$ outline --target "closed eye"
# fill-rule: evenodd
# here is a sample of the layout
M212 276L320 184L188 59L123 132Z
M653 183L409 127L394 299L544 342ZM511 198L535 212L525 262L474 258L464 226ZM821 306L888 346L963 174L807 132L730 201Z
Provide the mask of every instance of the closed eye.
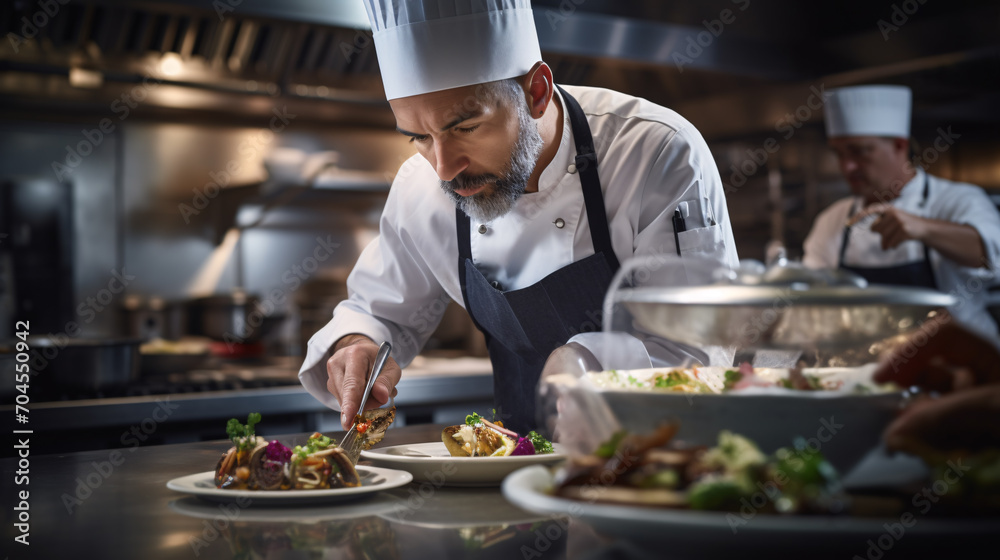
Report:
M410 136L409 141L411 143L415 142L419 143L423 143L427 141L429 137L426 135L414 135Z
M456 128L459 132L466 133L470 133L474 131L480 127L480 125L475 125L475 126L464 128Z

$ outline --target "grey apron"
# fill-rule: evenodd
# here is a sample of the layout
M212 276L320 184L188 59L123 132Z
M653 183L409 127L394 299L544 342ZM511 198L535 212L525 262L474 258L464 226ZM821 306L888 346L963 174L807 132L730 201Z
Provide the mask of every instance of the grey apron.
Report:
M536 416L536 388L543 365L549 354L577 333L587 330L599 330L603 299L619 263L613 251L597 168L597 159L589 126L585 115L576 100L559 87L569 117L576 146L575 164L580 176L595 254L556 270L535 284L517 290L503 291L493 284L477 269L472 260L470 219L463 211L457 209L457 230L459 250L458 270L465 306L477 327L484 333L494 373L494 399L497 416L508 428L522 434L541 425Z
M923 260L891 266L881 267L872 267L850 266L844 264L844 258L849 241L851 226L845 226L838 264L839 268L858 274L866 279L871 284L896 285L922 287L937 289L937 285L933 269L930 260L928 247L923 244ZM928 176L925 172L925 178L921 206L926 204L929 194L929 181ZM848 218L849 220L855 213L853 206Z

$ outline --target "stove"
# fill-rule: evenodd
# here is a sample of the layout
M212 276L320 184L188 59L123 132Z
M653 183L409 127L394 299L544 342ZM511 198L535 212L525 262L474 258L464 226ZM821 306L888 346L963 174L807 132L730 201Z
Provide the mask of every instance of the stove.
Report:
M80 401L84 400L216 392L223 391L236 391L295 386L299 385L297 370L301 360L297 357L267 358L248 360L235 360L213 357L200 367L189 371L144 375L132 382L125 384L108 384L95 388L39 388L31 397L36 402Z

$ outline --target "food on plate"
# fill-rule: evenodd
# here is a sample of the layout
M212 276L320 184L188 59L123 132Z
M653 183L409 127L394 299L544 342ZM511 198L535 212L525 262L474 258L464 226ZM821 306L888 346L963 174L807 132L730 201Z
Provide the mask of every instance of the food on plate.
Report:
M886 392L896 390L893 384L878 385L871 381L869 368L829 368L823 369L783 368L755 368L745 362L737 368L724 367L656 368L633 370L611 370L586 373L587 381L598 388L635 391L716 394L739 392L752 388L773 388L806 391L847 391L857 393Z
M451 455L455 457L496 457L543 454L553 453L552 443L533 430L523 437L512 431L503 427L502 421L487 421L476 412L467 416L465 424L446 427L442 432L442 440Z
M334 444L330 438L317 432L310 436L305 446L296 446L290 449L276 440L269 442L255 434L255 427L261 420L260 413L250 413L245 426L235 418L228 421L226 431L235 445L224 453L216 466L214 480L217 488L248 490L290 490L297 489L310 490L361 486L360 477L342 449Z
M781 448L771 456L765 456L751 440L728 431L721 431L716 447L697 446L685 447L672 440L678 429L677 424L668 424L648 435L617 433L591 455L572 458L556 471L554 493L560 496L579 500L649 506L737 512L746 507L760 513L841 513L848 505L839 484L837 473L818 451L807 448Z
M354 421L355 428L353 437L357 438L359 445L359 450L368 450L383 439L386 431L394 420L396 408L392 406L385 408L368 409L362 414L356 415ZM343 440L341 447L347 448L349 442Z

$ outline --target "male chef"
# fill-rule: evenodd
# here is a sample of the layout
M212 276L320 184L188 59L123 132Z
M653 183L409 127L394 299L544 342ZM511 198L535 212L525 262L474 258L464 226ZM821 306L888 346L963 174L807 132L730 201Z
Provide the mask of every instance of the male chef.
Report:
M864 276L870 283L933 288L957 296L959 303L951 311L956 320L988 339L997 339L997 326L985 308L988 289L997 279L996 268L1000 262L1000 213L981 188L932 176L910 162L910 138L911 89L903 86L869 85L834 89L825 105L825 122L829 145L834 151L853 196L839 200L819 215L804 245L804 265L821 268L840 267Z
M719 173L707 145L696 129L675 112L638 98L603 89L555 86L550 68L542 61L529 1L366 0L384 86L399 132L407 137L417 152L396 174L380 222L380 234L361 254L348 280L349 298L336 307L331 321L311 338L300 376L305 387L325 404L341 410L345 429L357 413L366 378L381 340L392 343L392 357L367 400L367 409L388 402L402 371L430 336L440 316L429 322L424 318L449 298L463 305L486 338L494 375L496 413L510 429L520 432L535 428L535 391L542 366L549 353L580 331L600 329L602 300L621 261L639 255L696 260L703 256L733 268L738 260ZM675 212L682 208L685 227L674 236ZM703 358L678 347L677 358Z

